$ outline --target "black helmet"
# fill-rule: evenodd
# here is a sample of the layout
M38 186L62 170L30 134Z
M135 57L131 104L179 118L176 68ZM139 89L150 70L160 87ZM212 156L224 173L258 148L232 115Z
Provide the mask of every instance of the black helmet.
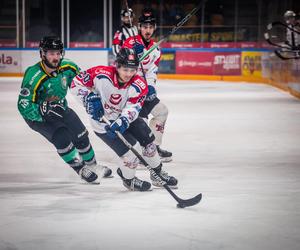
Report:
M134 15L133 10L130 8L128 9L122 9L121 12L121 17L130 17L128 16L133 17Z
M58 66L59 66L64 56L64 47L62 42L59 37L53 36L45 36L47 37L43 37L40 41L39 47L40 49L40 56L43 62L50 68L57 68L57 67L52 65L47 59L45 53L49 50L59 50L61 54L60 62L59 62Z
M53 36L46 36L41 39L40 42L39 46L41 50L45 51L52 50L58 50L62 53L64 48L63 44L59 37Z
M142 14L139 18L139 24L149 23L153 25L157 24L156 23L156 19L153 13L153 10L148 8L147 8L143 10Z
M139 61L137 56L134 50L133 49L125 48L121 48L118 54L117 53L116 61L117 67L124 66L124 67L133 68L137 68L139 65Z

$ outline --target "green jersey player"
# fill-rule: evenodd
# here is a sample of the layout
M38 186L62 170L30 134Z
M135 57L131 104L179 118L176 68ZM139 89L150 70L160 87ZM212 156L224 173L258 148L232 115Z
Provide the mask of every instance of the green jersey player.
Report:
M41 61L30 67L26 70L19 95L18 102L18 107L19 111L30 128L44 136L48 141L54 145L60 157L76 171L82 179L89 183L99 183L98 176L95 171L96 160L95 155L88 136L88 132L78 116L68 105L66 95L73 78L79 73L79 68L76 64L69 60L64 58L64 50L62 41L57 37L44 37L40 42L40 53ZM108 167L103 167L104 178L111 175L111 171Z

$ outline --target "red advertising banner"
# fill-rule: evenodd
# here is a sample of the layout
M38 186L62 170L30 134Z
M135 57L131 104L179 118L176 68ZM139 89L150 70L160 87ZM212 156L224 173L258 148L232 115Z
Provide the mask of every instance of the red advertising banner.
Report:
M103 48L104 46L104 42L70 42L70 48Z
M204 43L198 42L165 42L161 44L162 49L163 48L258 48L262 47L261 43L253 42L202 42Z
M17 44L15 40L10 40L2 39L4 40L0 39L0 47L6 47L8 48L17 47Z
M213 75L213 65L214 53L212 52L193 52L181 51L177 51L176 54L176 73L181 74L198 74L209 75Z
M230 52L215 52L213 61L214 75L241 75L241 53L239 52L234 53Z
M70 42L69 48L103 48L104 46L104 42ZM31 48L35 48L39 47L39 41L27 41L26 43L26 47Z

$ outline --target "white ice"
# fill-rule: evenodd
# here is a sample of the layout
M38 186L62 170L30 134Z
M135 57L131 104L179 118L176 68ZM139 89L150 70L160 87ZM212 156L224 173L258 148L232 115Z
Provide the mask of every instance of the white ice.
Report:
M0 180L0 250L43 250L66 249L75 250L158 249L169 250L174 249L235 250L300 250L300 101L286 93L270 86L260 84L159 80L159 96L169 109L169 117L166 128L163 147L174 152L174 161L165 165L166 170L179 179L179 189L174 192L183 198L189 198L203 192L203 199L197 206L181 209L176 208L176 201L163 189L156 189L146 193L130 192L125 189L116 173L114 179L104 179L99 186L82 184L75 172L69 169L57 155L53 146L27 126L17 111L16 105L21 78L0 78L0 119L1 123L0 136ZM96 152L98 160L110 164L115 171L119 163L113 152L93 134L84 111L70 96L70 105L78 112L90 131L91 140ZM137 176L149 180L148 170L137 170Z

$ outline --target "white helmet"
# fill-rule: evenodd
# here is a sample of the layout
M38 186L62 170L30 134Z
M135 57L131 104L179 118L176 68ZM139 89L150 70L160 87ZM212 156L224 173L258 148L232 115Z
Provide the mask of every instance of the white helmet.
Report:
M295 12L290 10L287 10L284 15L284 18L287 19L291 18L295 18L296 16Z

